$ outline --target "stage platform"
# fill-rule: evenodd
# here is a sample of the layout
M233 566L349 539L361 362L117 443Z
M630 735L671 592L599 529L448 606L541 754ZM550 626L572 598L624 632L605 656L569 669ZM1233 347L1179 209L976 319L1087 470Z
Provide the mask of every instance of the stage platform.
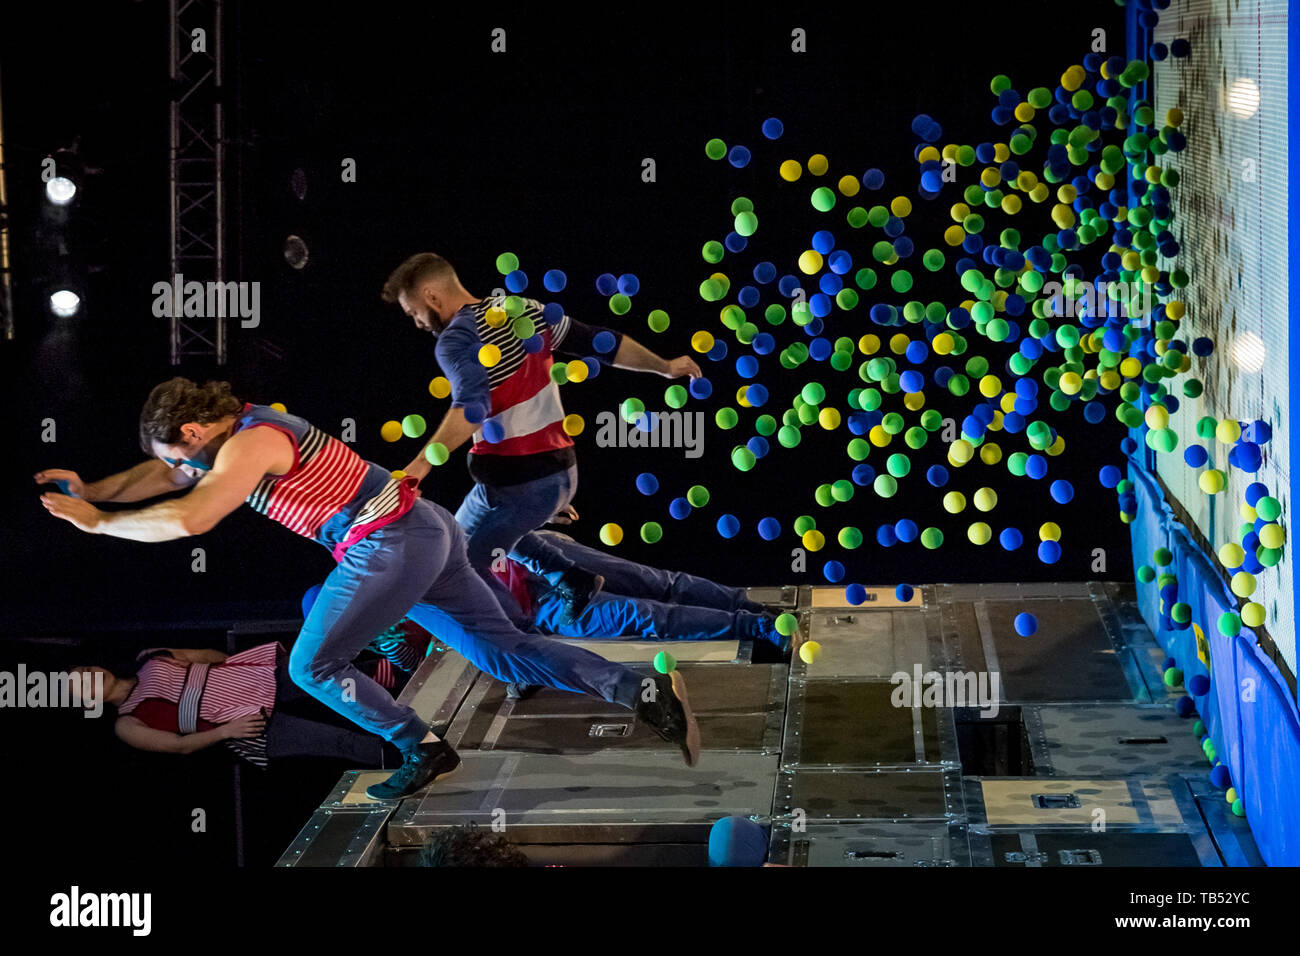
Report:
M1159 669L1163 655L1132 601L1132 587L1099 581L1039 584L940 584L918 587L911 601L899 602L890 588L871 589L863 606L848 606L841 587L750 588L751 599L791 608L823 650L815 662L762 663L748 642L574 642L650 674L653 654L666 647L676 656L700 724L704 751L695 769L624 709L580 695L544 690L526 701L509 700L503 685L438 644L400 695L457 748L463 762L456 772L400 802L372 801L363 791L390 771L346 772L283 855L278 866L405 866L414 864L421 844L438 828L471 823L500 830L537 865L707 865L707 839L713 822L728 815L749 816L770 829L769 862L798 866L1262 866L1246 821L1231 815L1187 719L1177 718ZM1033 637L1019 637L1011 622L1021 610L1035 614L1040 627Z

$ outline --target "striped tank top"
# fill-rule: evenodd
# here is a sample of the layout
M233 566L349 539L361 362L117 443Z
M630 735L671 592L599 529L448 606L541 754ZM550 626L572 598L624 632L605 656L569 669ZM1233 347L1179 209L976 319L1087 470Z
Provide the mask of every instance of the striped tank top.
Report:
M409 512L420 493L414 478L395 479L386 468L364 460L341 441L326 434L303 419L260 405L245 404L235 422L235 432L254 427L271 427L287 435L294 445L294 468L281 476L266 476L245 501L251 508L301 535L329 547L336 561L341 560L347 549L373 531Z

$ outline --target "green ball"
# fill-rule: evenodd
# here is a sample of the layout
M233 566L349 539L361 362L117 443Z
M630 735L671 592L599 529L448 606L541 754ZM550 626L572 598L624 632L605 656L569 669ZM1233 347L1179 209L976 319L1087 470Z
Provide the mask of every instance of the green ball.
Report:
M511 332L516 338L521 340L529 338L537 332L532 318L526 315L520 315L511 321Z
M401 423L403 433L406 437L417 438L421 436L425 433L427 426L425 419L421 416L417 414L412 414L404 417Z
M500 274L505 275L518 269L519 267L519 262L518 258L515 254L507 252L499 255L496 260L496 266L497 270Z
M1149 583L1155 579L1156 574L1155 569L1148 565L1142 565L1137 570L1137 579L1143 583Z
M856 527L847 526L840 530L837 537L840 546L846 549L851 550L858 548L863 543L863 533Z
M1231 810L1234 815L1240 817L1244 817L1245 813L1243 800L1241 798L1237 798L1231 805Z
M1242 628L1242 621L1239 615L1230 611L1220 615L1218 619L1218 625L1219 629L1225 636L1234 637L1238 635Z
M676 659L666 651L660 651L655 656L653 660L653 665L656 671L662 674L669 674L676 668Z
M734 408L727 406L719 409L715 414L715 421L718 427L725 430L729 430L737 425L739 420L738 414Z
M886 463L887 469L890 475L896 478L904 477L909 474L911 465L910 461L906 455L898 453L889 456Z
M435 442L426 447L424 453L426 460L431 464L437 466L445 463L449 459L449 454L448 450L444 444L440 442Z
M650 521L643 524L640 530L640 536L644 542L653 544L658 542L663 537L663 530L661 525L657 522Z
M1171 617L1173 621L1179 624L1187 624L1191 619L1191 609L1189 605L1185 603L1180 602L1174 604L1171 610Z
M757 226L757 217L751 212L747 211L741 213L735 217L734 226L736 233L744 237L752 236L756 232Z
M1164 671L1163 679L1166 686L1172 688L1182 686L1184 678L1183 672L1181 668L1171 667Z
M756 460L756 456L744 445L735 447L732 452L731 459L734 466L739 470L745 472L750 470L754 467Z
M804 515L796 518L793 525L796 534L801 536L810 530L816 530L816 521L812 516Z
M709 159L716 160L720 160L727 154L728 150L725 142L718 138L714 138L707 141L705 148L706 155Z
M778 426L775 418L769 414L765 414L759 416L755 421L755 429L758 434L765 437L769 437L776 431Z
M563 363L555 363L550 367L549 376L552 381L557 384L563 384L567 382L567 366Z
M695 485L688 489L686 496L689 503L695 508L701 508L706 506L710 499L710 493L703 485Z
M829 507L834 503L835 499L833 495L831 484L822 484L817 487L814 494L814 498L817 504L823 507Z
M836 197L834 191L827 187L819 187L811 194L811 202L814 208L822 212L827 212L834 208L836 201Z
M859 438L855 438L849 442L847 451L849 456L852 460L861 462L868 457L870 450L870 444L866 440Z
M851 481L842 479L835 482L831 485L832 495L836 501L845 502L851 500L855 492L855 486Z
M789 637L794 634L798 628L798 620L794 615L787 612L778 615L774 623L774 627L780 635Z
M670 323L669 316L666 312L660 309L655 309L650 312L647 318L648 325L653 332L661 333L667 329Z
M1273 522L1281 515L1281 505L1279 499L1271 496L1264 496L1259 499L1256 504L1255 509L1258 516L1268 522Z
M640 417L645 411L644 403L635 398L629 398L622 403L620 410L624 420L631 424L636 424Z
M1193 734L1199 738L1202 735L1206 733L1206 729L1202 720L1198 719L1193 725Z
M702 255L705 261L711 264L716 264L722 260L725 256L725 247L722 243L715 240L710 240L703 245L702 250Z
M801 433L798 428L788 424L782 426L777 433L778 442L784 447L789 448L794 448L800 443L801 437Z
M609 306L613 313L620 316L625 314L631 309L631 300L626 294L618 293L610 297Z
M804 401L810 405L819 405L825 398L825 388L819 384L814 382L810 382L803 387L800 394Z
M874 491L881 497L886 498L892 497L898 491L898 485L897 481L893 476L886 474L876 475L873 484Z
M929 527L924 530L921 535L921 541L924 547L931 550L939 548L942 544L944 539L943 533L940 529L933 527Z
M688 401L688 391L684 386L678 385L672 385L665 390L665 402L670 408L679 409L683 407Z
M1156 566L1163 567L1169 566L1172 562L1173 557L1170 550L1164 547L1160 547L1155 550L1153 557Z

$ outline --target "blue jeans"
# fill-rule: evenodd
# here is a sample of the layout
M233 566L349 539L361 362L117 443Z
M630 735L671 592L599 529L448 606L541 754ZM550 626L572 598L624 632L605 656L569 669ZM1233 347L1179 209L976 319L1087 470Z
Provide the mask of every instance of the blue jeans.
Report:
M651 599L657 601L733 611L738 609L759 614L765 610L762 605L749 601L743 588L729 587L694 575L649 567L582 544L559 532L544 530L534 535L573 563L605 578L604 590L620 595ZM530 561L518 558L531 571L539 573Z
M770 618L743 610L732 611L706 607L670 604L650 599L617 595L601 590L571 623L564 622L564 603L546 594L538 595L538 606L534 617L535 625L541 633L570 637L629 637L650 639L697 640L754 639L769 641L779 646L782 640Z
M513 596L491 573L491 564L499 548L500 556L512 556L554 585L576 562L534 532L572 500L577 486L577 465L564 471L515 485L498 486L476 483L460 505L455 517L467 536L467 550L469 562L491 589L512 621L522 625L524 616Z
M633 709L641 690L641 675L588 651L517 630L467 559L465 534L448 511L433 503L419 498L411 512L368 535L349 550L328 577L289 655L289 672L294 682L322 703L403 750L411 749L429 730L412 708L397 703L387 691L352 664L374 636L408 615L484 671L504 681L544 685L567 691L592 694Z

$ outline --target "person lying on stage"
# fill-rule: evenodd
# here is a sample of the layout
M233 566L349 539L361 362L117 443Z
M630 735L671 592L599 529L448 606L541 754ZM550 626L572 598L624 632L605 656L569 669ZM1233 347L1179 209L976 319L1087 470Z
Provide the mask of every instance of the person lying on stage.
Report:
M47 511L85 532L148 542L172 540L208 532L242 503L331 550L336 564L289 654L288 670L293 682L330 708L390 742L403 753L403 765L389 778L366 789L372 799L395 799L412 793L459 765L460 758L411 707L400 703L352 663L374 636L408 613L478 667L501 680L590 694L632 710L662 738L679 746L689 767L697 763L701 740L680 672L647 677L586 650L517 630L467 558L464 533L444 508L419 496L418 482L362 459L346 445L299 417L235 398L226 382L196 383L178 376L154 388L140 416L139 444L153 457L128 470L89 484L63 468L38 472L36 483L64 482L69 494L45 492L40 499ZM188 494L144 508L102 511L94 502L136 502L188 489Z
M217 650L152 648L138 654L136 674L123 678L100 666L77 666L72 672L103 672L103 702L116 708L115 734L135 749L186 755L222 743L243 759L263 768L278 758L298 756L338 757L358 766L381 767L386 763L382 739L346 724L339 716L296 686L289 677L286 650L279 642L270 642L229 656ZM368 661L376 683L391 692L398 688L400 667L386 658Z

